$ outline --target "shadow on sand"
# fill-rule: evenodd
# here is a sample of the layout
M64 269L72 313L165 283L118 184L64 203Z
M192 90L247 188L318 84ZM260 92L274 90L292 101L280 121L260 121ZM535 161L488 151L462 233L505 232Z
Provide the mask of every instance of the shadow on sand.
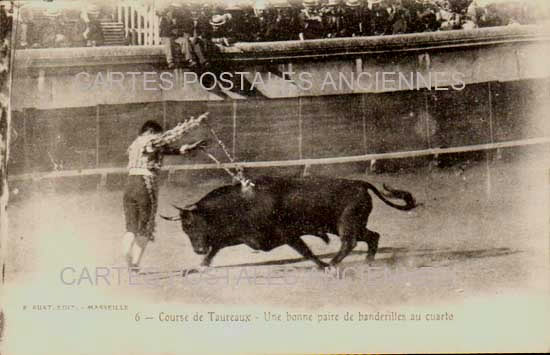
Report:
M378 249L377 258L374 262L368 265L374 267L388 267L392 268L402 266L411 268L432 267L446 267L453 263L476 259L499 257L520 253L520 250L514 250L507 248L499 248L468 250L426 249L418 249L396 248L387 247ZM231 265L223 265L212 267L216 269L239 268L258 266L273 266L290 265L307 261L306 258L301 257L260 262L235 264ZM162 276L176 273L180 273L184 276L200 272L199 268L192 268L171 271L149 272L142 272L141 275L145 275L156 276L160 279L171 276ZM348 256L348 261L345 260L338 266L343 267L349 267L353 265L361 265L365 264L365 259L359 260L349 260L353 256L366 256L366 251L360 250L356 250L351 252ZM291 266L293 270L310 270L316 266L312 265ZM317 255L321 259L330 259L336 255L336 252L332 253L328 253Z

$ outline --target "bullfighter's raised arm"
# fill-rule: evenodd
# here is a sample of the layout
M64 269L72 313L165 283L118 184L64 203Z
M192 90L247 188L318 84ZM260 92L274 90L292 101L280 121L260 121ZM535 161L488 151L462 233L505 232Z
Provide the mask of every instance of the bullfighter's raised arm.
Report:
M163 155L183 155L194 151L197 149L203 148L207 146L208 142L205 140L199 140L194 143L188 144L184 144L180 147L178 148L170 147L172 146L163 147L161 151Z

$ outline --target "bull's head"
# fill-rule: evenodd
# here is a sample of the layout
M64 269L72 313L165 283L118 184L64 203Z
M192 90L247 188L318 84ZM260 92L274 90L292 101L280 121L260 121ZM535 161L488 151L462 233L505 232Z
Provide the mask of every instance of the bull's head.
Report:
M191 205L183 207L179 207L174 205L172 206L177 209L179 213L178 215L169 217L160 215L162 218L169 221L180 221L182 229L189 237L193 248L196 254L204 255L209 251L210 247L208 241L208 227L202 217L198 213L198 209L196 205Z

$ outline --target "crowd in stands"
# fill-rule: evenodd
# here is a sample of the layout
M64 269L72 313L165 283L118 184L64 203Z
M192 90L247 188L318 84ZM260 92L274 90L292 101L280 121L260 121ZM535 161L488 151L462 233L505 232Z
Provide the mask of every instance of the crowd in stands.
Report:
M227 4L221 3L191 4L184 2L173 2L160 11L161 21L161 36L165 45L168 65L173 66L173 43L178 42L187 63L191 66L207 64L207 53L212 51L212 45L229 46L236 42L251 42L301 40L363 36L373 36L425 32L521 24L531 24L547 19L548 15L537 7L536 3L514 1L483 6L478 6L476 0L323 0L303 0L291 3L287 0L256 0L254 4L235 3Z
M168 64L173 66L174 49L179 48L189 66L207 64L208 53L218 46L230 46L236 42L257 42L386 35L524 24L530 24L548 20L547 9L540 9L537 2L516 0L479 6L476 0L255 0L243 0L237 3L176 0L157 7L157 14L160 18L160 37L165 46ZM18 46L24 48L37 48L91 46L101 46L104 41L99 19L112 16L113 10L90 3L85 6L74 6L63 11L47 6L21 11L20 28Z

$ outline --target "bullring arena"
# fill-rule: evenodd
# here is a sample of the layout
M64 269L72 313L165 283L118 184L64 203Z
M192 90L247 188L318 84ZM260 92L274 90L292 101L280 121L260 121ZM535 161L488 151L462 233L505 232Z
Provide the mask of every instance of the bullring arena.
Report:
M548 301L550 178L550 70L542 59L550 49L550 28L538 22L407 33L299 40L217 43L208 67L198 68L178 58L170 63L155 26L161 21L153 6L122 0L101 10L110 16L97 19L96 35L103 31L112 43L95 44L92 40L62 47L66 37L52 36L55 47L19 43L14 55L10 106L8 235L2 242L3 265L1 345L14 353L35 353L47 343L51 352L157 353L211 351L212 346L235 352L328 352L364 352L367 342L375 352L403 352L402 346L425 352L547 350ZM287 177L322 176L367 181L380 189L384 184L412 193L418 206L407 212L390 208L371 193L374 205L367 227L381 235L375 261L366 263L367 245L360 242L338 266L321 270L286 244L264 253L242 244L223 248L206 269L179 223L159 218L178 214L174 206L192 205L217 187L237 183L231 175L240 170L253 182L262 175ZM147 245L138 273L129 271L121 248L124 231L123 193L128 177L126 152L146 120L155 120L164 130L207 112L209 117L177 144L206 139L209 146L192 154L166 157L160 176L160 190L155 241ZM340 237L330 234L328 244L311 234L301 237L315 255L328 263L341 248ZM216 79L221 73L242 73L231 88L185 81L186 75L207 68ZM381 73L403 74L406 86L391 81L369 87L345 77L377 77ZM49 3L34 9L46 23L60 14ZM430 82L439 73L458 80L455 84ZM146 85L168 74L172 86ZM326 85L327 77L343 78L343 83ZM304 72L312 85L306 88L300 85ZM87 16L76 16L72 24L77 27ZM103 82L114 74L118 74L116 84ZM83 88L81 78L96 78ZM89 333L109 339L96 342ZM73 2L71 16L81 13Z
M126 270L119 275L113 267L125 266L120 247L120 239L123 232L122 192L106 190L72 191L64 184L19 187L17 194L13 193L10 208L10 235L6 273L9 283L48 282L66 289L90 288L107 292L130 292L139 299L202 304L267 304L317 308L334 302L375 308L388 305L419 304L435 300L458 300L475 295L508 292L534 282L547 265L540 263L547 251L544 247L547 224L544 213L549 195L544 193L548 183L548 151L545 147L505 149L501 160L467 160L447 168L409 167L403 171L365 175L360 164L314 168L311 173L366 180L380 187L382 183L410 191L421 205L408 213L394 210L374 198L374 209L369 220L369 228L381 234L380 248L374 263L368 267L365 262L366 245L360 243L340 266L342 274L340 278L316 270L313 263L305 260L287 245L268 252L256 252L244 245L225 248L215 258L211 270L201 278L189 270L198 268L202 257L195 254L186 235L182 232L178 223L158 220L157 240L149 246L142 262L142 274L130 281ZM172 204L183 205L194 202L214 188L232 182L222 174L195 174L186 175L179 181L165 182L161 188L159 214L175 215ZM327 262L339 248L340 240L332 235L328 244L307 235L304 239L314 252ZM106 279L95 275L108 275Z

